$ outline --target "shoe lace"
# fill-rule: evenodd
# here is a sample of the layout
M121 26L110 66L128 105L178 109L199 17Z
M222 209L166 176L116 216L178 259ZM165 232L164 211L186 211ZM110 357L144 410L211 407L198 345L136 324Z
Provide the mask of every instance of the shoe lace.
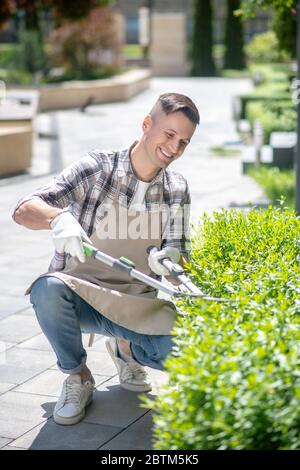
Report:
M146 378L147 374L143 367L141 365L134 361L131 361L127 362L122 371L122 379L127 380L134 379L132 378L137 378L141 380Z
M66 387L65 404L72 403L79 403L82 390L82 385L75 383L66 383Z

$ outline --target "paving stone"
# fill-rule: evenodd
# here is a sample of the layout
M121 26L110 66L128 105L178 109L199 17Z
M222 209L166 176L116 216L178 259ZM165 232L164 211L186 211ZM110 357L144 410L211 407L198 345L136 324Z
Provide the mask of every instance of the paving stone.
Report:
M16 343L24 341L36 335L41 332L40 328L37 321L34 317L17 314L3 319L0 322L0 340Z
M116 368L110 357L107 353L103 353L95 351L88 350L87 351L87 364L93 374L113 376L117 374ZM54 365L50 368L58 370L57 365Z
M41 333L23 342L19 343L17 346L19 348L30 349L39 350L52 351L52 348L46 337L43 333ZM88 347L88 342L89 338L87 334L83 335L83 345L90 351ZM96 345L98 341L94 343ZM94 346L93 349L94 351Z
M20 343L18 343L17 348L22 349L27 349L47 351L53 351L51 346L46 337L43 333L41 333L34 336L34 337Z
M145 368L151 379L152 389L152 393L156 395L163 386L167 384L169 379L169 375L167 372L149 368L150 367Z
M110 426L106 426L82 422L72 426L61 426L56 424L52 419L49 420L36 427L11 443L10 446L15 446L24 447L28 449L53 450L90 450L97 449L104 443L111 439L122 430L121 428Z
M1 295L0 296L0 320L12 314L17 313L21 311L30 306L28 298L24 296L24 298L19 297L15 298L17 297L12 298L11 296Z
M33 306L31 306L27 308L18 312L19 315L24 316L22 315L30 316L36 318L36 315L32 307Z
M50 369L45 371L33 378L27 381L13 390L16 392L29 393L48 396L58 397L60 394L63 382L66 377L66 375L61 372L57 370ZM111 378L107 376L94 375L95 382L97 386L105 382Z
M6 447L5 446L13 440L6 438L4 438L0 437L0 448Z
M152 432L153 425L151 412L149 411L143 416L107 443L100 448L100 450L150 450L153 448L152 441L153 437Z
M23 394L10 391L5 394L0 396L0 435L7 438L15 439L23 435L23 434L42 422L51 415L54 407L54 401L48 399L44 397L30 394Z
M146 410L147 409L141 408L141 401L139 397L139 394L122 389L117 378L113 378L99 386L94 394L94 398L93 402L87 411L84 421L97 424L110 425L120 427L126 427L140 417L145 414ZM147 394L150 398L154 395Z
M18 343L14 343L6 341L0 340L0 353L4 351L6 351L11 348L16 346L17 344Z
M3 447L1 450L16 450L14 451L19 450L27 450L24 448L12 447L8 445L8 446Z
M104 375L108 375L112 376L116 374L117 372L116 368L107 351L102 353L97 351L87 350L87 364L91 371L96 374Z
M4 394L5 393L9 390L13 388L14 386L15 388L15 384L10 383L6 383L2 382L0 384L0 395ZM1 379L2 381L2 378Z
M6 363L1 365L0 366L0 377L3 382L14 384L20 384L49 368L55 361L55 357L53 353L46 351L40 351L38 352L31 350L20 349L15 347L10 349L6 352Z
M95 352L99 352L107 354L107 350L105 345L105 341L106 337L99 335L96 334L94 338L94 340L93 345L88 349L89 353L90 351ZM89 335L88 336L89 338Z

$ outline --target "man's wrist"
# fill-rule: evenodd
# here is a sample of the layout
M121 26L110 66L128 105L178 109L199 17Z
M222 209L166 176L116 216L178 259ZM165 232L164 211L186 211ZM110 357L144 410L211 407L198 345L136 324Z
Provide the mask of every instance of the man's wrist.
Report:
M52 229L51 225L54 219L60 215L64 212L68 212L67 211L66 209L54 209L52 215L51 213L48 219L48 225L50 230Z

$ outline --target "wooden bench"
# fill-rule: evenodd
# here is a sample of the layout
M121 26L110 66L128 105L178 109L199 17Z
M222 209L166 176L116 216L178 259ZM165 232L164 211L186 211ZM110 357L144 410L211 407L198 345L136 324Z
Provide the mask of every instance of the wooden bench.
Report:
M33 127L34 120L38 107L38 93L31 91L18 90L7 92L5 101L1 103L0 108L0 176L7 176L23 172L30 168L32 155Z

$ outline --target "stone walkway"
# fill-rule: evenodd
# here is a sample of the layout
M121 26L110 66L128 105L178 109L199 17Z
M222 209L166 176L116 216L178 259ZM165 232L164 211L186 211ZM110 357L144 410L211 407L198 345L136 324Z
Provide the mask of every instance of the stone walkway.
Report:
M238 139L231 118L231 100L234 95L250 90L251 84L246 80L204 79L190 78L171 79L153 79L150 89L126 103L117 103L93 106L84 113L74 110L39 115L36 121L36 134L33 165L31 173L0 181L0 223L1 229L0 262L0 446L4 449L151 449L151 410L140 407L139 395L119 389L115 368L105 349L103 337L97 337L94 346L88 349L88 364L95 376L97 388L94 401L88 410L85 419L78 425L66 427L56 425L51 416L64 378L55 365L56 359L40 329L28 300L24 295L25 289L34 278L46 270L53 251L52 244L48 231L30 231L13 223L10 217L16 201L22 196L47 182L52 174L57 172L92 148L125 148L140 135L141 121L160 93L171 91L181 92L190 95L199 107L201 115L201 124L184 156L174 164L173 168L183 173L190 185L193 200L192 217L195 222L204 210L208 212L222 207L245 206L249 201L260 203L265 200L261 191L251 179L241 174L241 165L239 157L215 157L209 147L237 143ZM149 396L156 394L161 384L167 381L167 373L149 370L155 387Z

